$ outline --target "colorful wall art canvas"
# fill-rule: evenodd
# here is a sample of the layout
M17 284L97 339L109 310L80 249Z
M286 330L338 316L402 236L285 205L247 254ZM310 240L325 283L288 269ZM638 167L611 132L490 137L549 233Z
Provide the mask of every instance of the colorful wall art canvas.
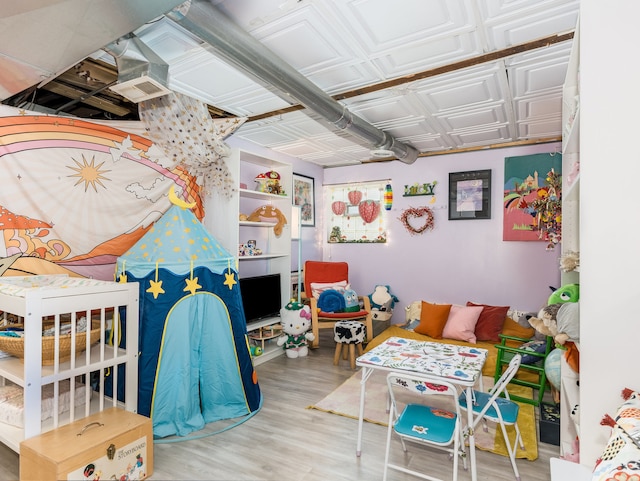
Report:
M503 224L503 241L545 241L538 228L538 213L533 209L532 204L540 195L549 195L549 186L547 181L548 173L552 171L561 177L562 163L562 153L545 153L505 158L505 174L503 204L504 211ZM551 193L559 198L562 192Z

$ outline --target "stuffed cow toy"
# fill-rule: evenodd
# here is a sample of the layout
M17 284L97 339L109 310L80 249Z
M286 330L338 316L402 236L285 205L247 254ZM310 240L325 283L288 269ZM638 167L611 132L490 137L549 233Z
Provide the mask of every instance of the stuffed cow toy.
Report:
M311 327L311 312L309 306L295 301L292 301L280 310L283 333L277 340L277 345L282 346L288 358L293 358L304 357L308 355L308 342L316 339L312 332L307 332Z

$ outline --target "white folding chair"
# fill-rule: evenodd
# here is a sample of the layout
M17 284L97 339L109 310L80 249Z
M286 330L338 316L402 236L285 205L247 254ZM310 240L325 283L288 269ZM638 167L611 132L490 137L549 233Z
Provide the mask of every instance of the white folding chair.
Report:
M519 410L519 405L510 399L507 386L518 370L521 362L521 354L514 355L506 369L490 391L486 392L473 390L472 407L474 415L473 430L481 422L491 421L500 425L514 473L517 481L521 479L517 468L515 455L518 443L523 450L524 445L517 421ZM458 399L461 409L466 411L467 405L466 393L464 390ZM509 439L506 426L513 425L516 435L512 445ZM486 423L483 429L487 430Z
M390 372L387 377L387 381L390 403L383 481L387 480L388 469L392 469L433 481L442 481L441 479L389 462L392 430L400 437L403 449L406 453L407 449L405 441L410 441L431 446L446 452L453 458L453 480L457 481L458 471L458 458L462 457L466 470L466 454L461 421L461 413L458 398L458 393L454 385L444 379L407 372ZM407 403L400 413L396 392L400 387L420 396L438 397L442 399L430 399L429 404L419 403Z

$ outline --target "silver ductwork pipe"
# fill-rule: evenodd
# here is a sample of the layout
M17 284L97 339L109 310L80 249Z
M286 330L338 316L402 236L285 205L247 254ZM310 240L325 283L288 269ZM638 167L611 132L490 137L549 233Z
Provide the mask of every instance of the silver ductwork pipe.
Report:
M129 34L104 47L103 50L114 57L118 71L118 80L116 84L110 86L111 89L135 103L151 98L166 95L171 92L168 87L168 76L169 68L168 64L134 34Z
M373 150L391 151L401 161L411 165L416 159L419 153L414 147L400 142L387 133L349 111L343 106L276 55L248 33L241 29L227 16L207 1L193 1L186 13L178 9L168 12L166 16L210 45L215 53L234 66L269 88L277 95L293 103L299 103L324 118L338 128L352 134L371 146Z

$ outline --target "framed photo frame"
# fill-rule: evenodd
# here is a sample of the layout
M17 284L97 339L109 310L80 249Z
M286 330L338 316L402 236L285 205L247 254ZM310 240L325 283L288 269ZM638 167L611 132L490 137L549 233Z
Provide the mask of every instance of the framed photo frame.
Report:
M491 169L483 170L449 173L449 220L491 219Z
M299 174L293 173L293 205L300 206L301 210L301 226L315 226L315 191L314 178Z

